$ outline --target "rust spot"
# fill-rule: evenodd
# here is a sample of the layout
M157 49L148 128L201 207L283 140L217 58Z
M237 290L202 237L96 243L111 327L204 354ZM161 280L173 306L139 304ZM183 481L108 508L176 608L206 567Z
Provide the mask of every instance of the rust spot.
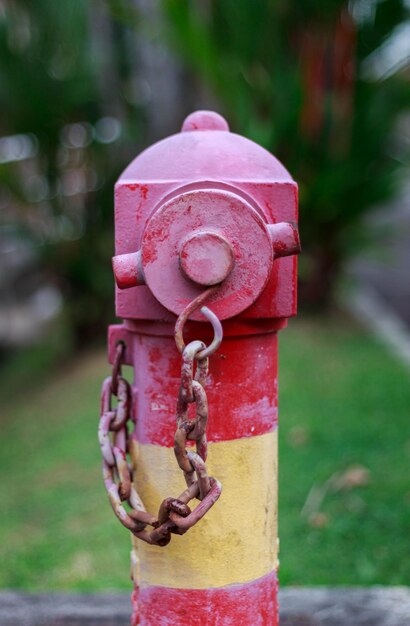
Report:
M135 190L140 189L141 195L145 201L146 197L147 199L148 192L149 190L147 185L141 185L137 183L129 183L125 186L132 191L137 191Z
M288 248L286 243L282 241L276 241L275 244L275 250L278 255L284 255L286 252Z

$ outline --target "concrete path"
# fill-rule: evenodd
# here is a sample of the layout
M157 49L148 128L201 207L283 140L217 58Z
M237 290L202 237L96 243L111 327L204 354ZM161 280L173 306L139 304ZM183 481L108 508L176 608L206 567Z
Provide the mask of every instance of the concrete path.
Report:
M410 626L410 589L403 587L335 588L313 587L311 588L285 588L280 591L281 620L279 626ZM86 594L71 593L41 594L31 594L12 591L2 591L0 595L0 626L129 626L131 608L129 594L124 593Z
M406 324L410 332L410 183L407 183L398 199L391 205L376 211L368 216L364 225L375 242L370 249L366 249L349 264L348 271L357 282L377 293L383 301L385 305L392 309Z
M368 229L369 235L375 242L370 249L365 250L348 264L346 270L349 277L353 279L355 288L344 304L342 295L341 302L382 340L402 360L410 366L410 185L408 182L396 202L369 215L363 226Z

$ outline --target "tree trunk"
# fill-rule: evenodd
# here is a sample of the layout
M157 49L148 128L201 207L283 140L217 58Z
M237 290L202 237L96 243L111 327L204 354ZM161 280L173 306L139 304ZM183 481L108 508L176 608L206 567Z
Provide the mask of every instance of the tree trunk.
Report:
M301 278L299 288L299 299L300 305L315 310L319 310L328 309L333 303L335 289L341 268L341 257L338 243L334 237L327 236L325 242L323 239L320 245L312 249L302 250L309 262L309 270L303 278Z

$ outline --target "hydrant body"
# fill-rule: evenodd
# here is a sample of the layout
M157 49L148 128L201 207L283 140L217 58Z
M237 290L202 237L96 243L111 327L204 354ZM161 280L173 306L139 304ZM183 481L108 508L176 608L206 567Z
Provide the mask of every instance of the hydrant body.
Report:
M119 340L125 344L124 362L134 367L133 414L135 426L130 445L137 490L148 511L156 511L166 495L181 493L185 483L174 457L175 405L180 382L181 360L173 338L176 316L205 289L217 285L205 303L223 323L224 338L219 349L211 356L206 391L208 398L208 470L222 482L222 496L203 518L183 536L174 535L168 546L149 545L134 538L133 578L139 593L134 595L141 626L277 625L277 612L277 331L286 326L287 318L296 313L296 257L300 245L295 226L297 215L297 186L283 166L274 157L253 142L229 132L225 120L213 112L195 112L184 121L183 132L159 142L138 156L120 177L115 190L116 255L113 262L117 285L116 312L124 323L109 327L109 358L112 363ZM198 309L191 315L185 327L184 340L198 339L210 344L212 329Z

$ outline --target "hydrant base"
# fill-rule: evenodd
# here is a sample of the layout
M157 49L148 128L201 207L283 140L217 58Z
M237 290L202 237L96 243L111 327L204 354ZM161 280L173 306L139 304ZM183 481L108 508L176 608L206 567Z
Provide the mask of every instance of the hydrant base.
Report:
M277 583L276 571L273 571L267 575L247 583L216 588L195 590L185 589L174 589L153 586L139 590L138 597L142 607L139 625L154 624L161 626L229 626L234 624L240 626L278 626Z

